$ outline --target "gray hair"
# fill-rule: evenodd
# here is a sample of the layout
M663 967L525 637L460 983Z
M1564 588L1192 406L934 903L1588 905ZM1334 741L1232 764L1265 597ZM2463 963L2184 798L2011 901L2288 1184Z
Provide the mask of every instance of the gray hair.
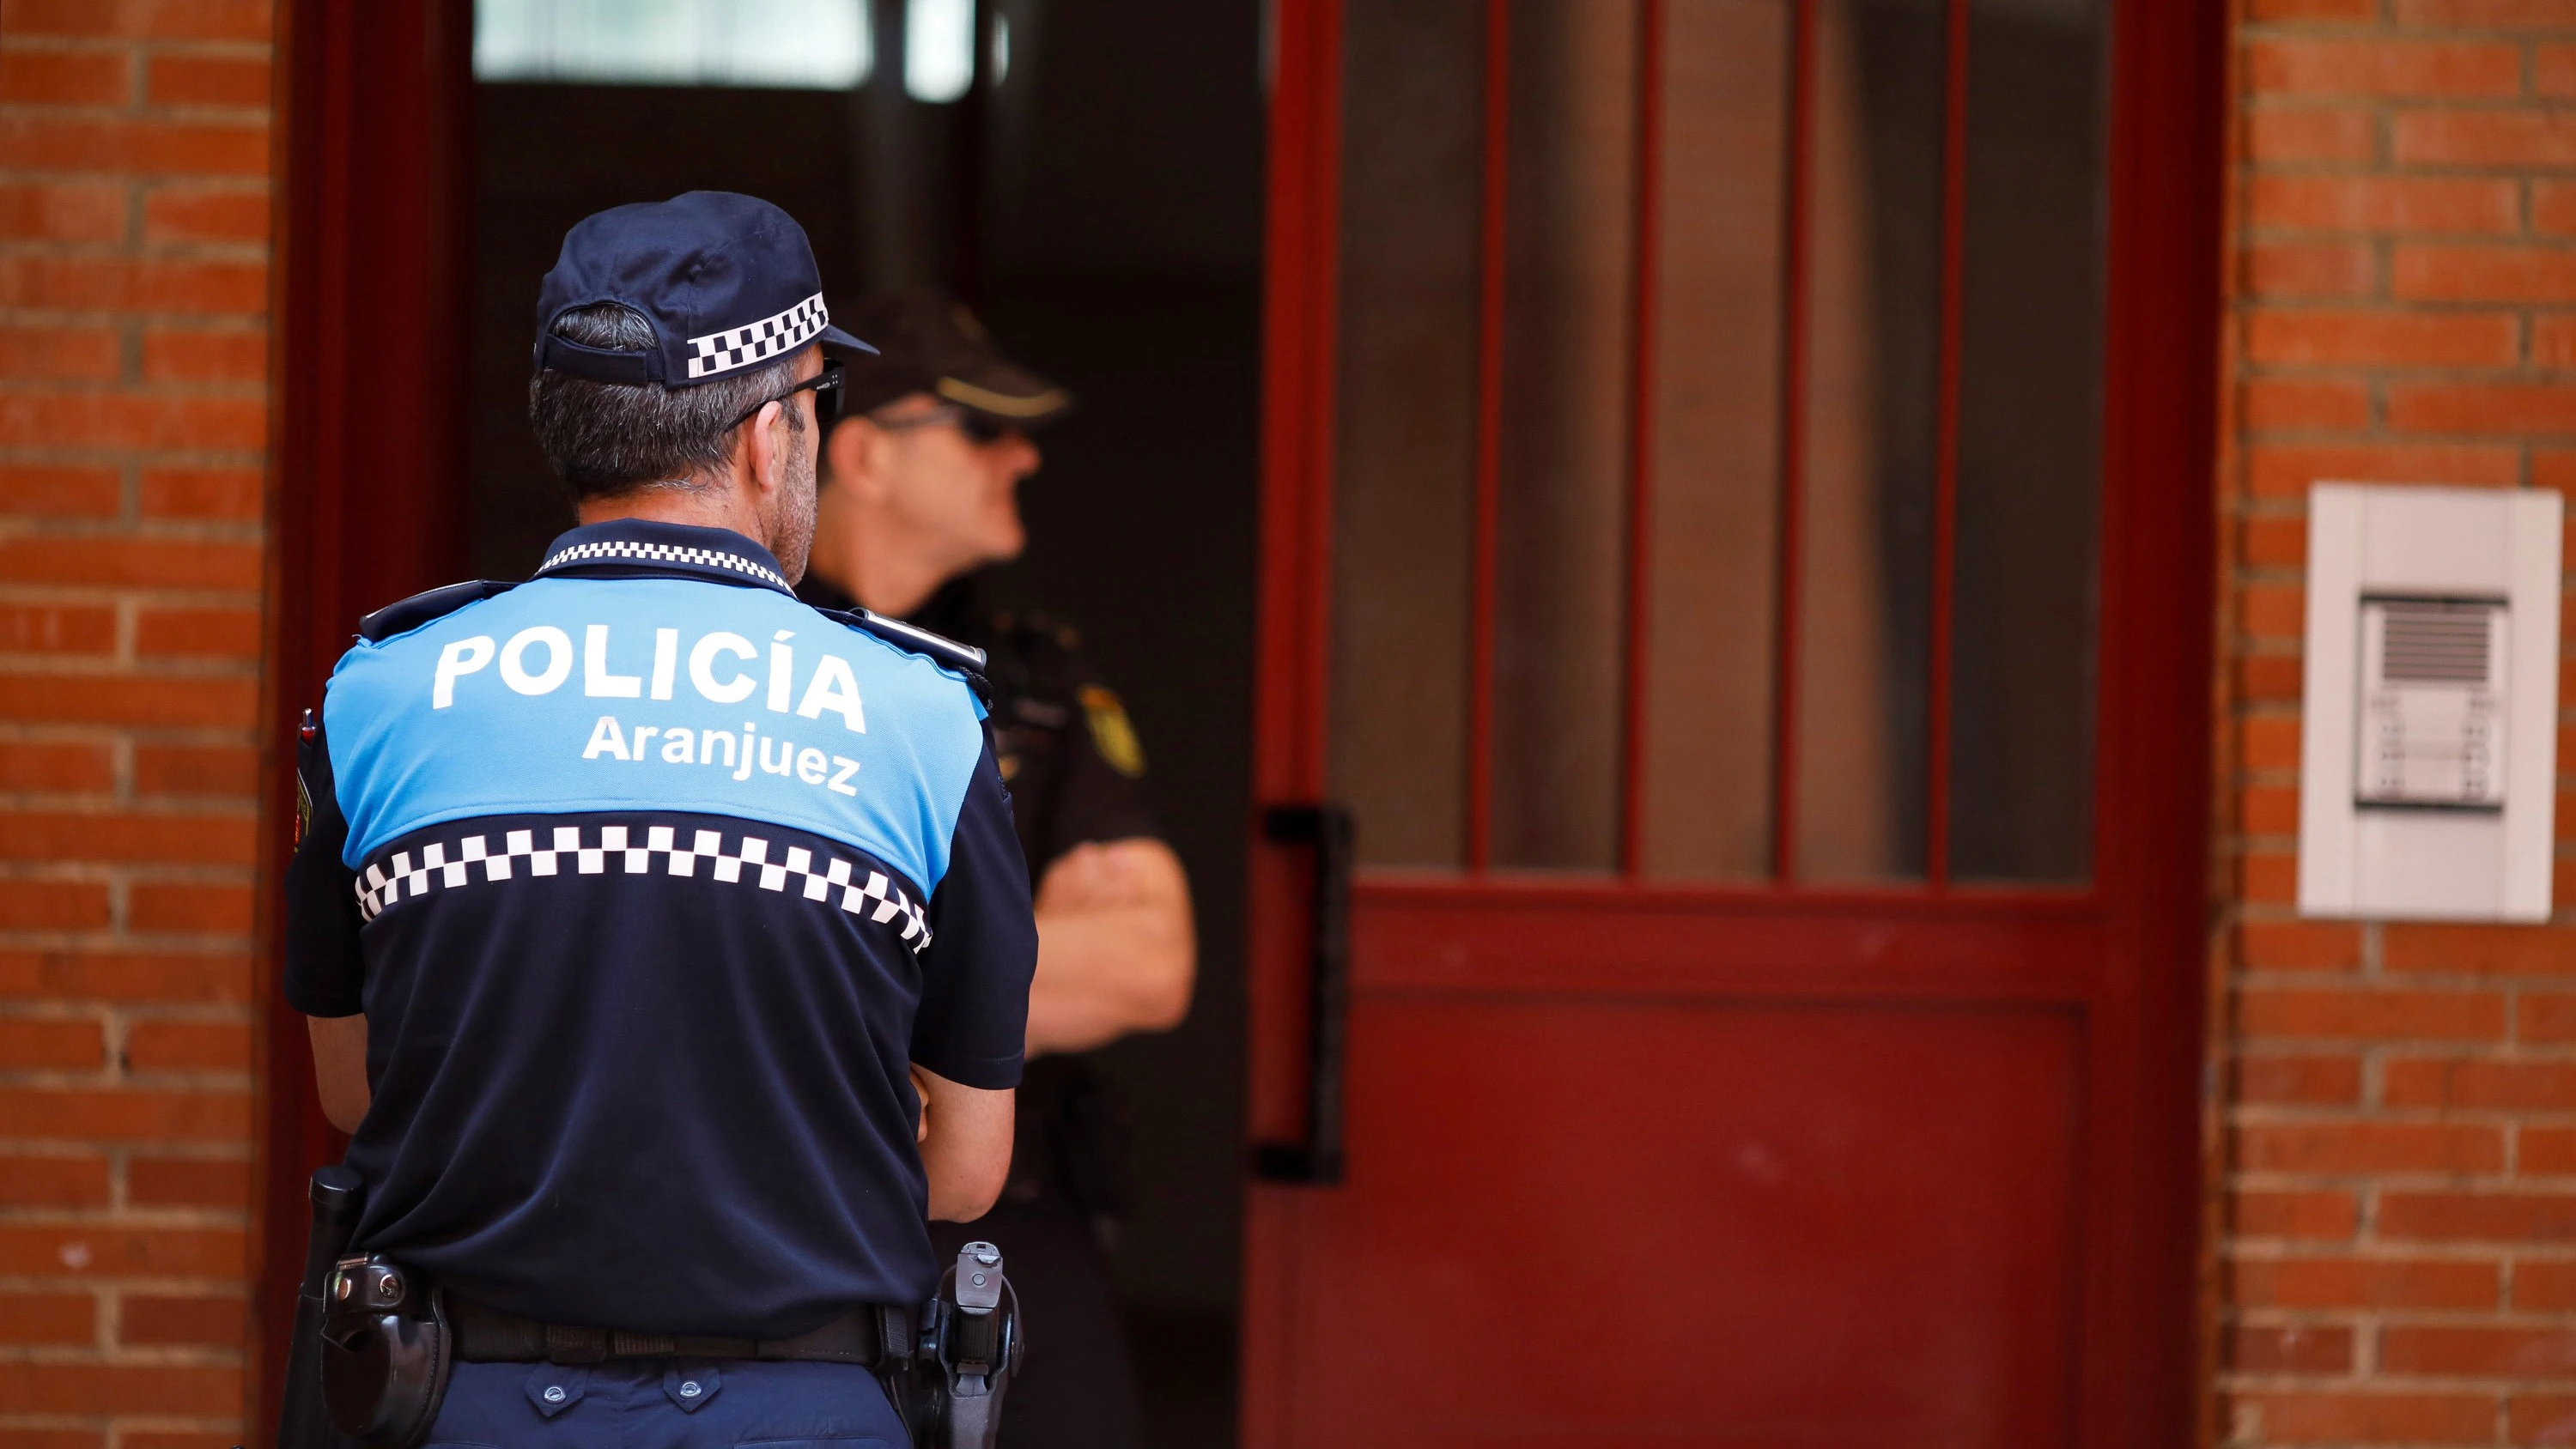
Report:
M721 468L730 456L729 434L734 423L795 383L797 353L767 365L688 387L606 383L551 369L539 369L529 384L529 416L540 448L577 500L614 496L657 484L687 486L693 475ZM657 344L648 319L621 303L605 302L565 312L550 331L575 343L613 351L643 352ZM791 433L804 430L800 412L791 405L784 410Z

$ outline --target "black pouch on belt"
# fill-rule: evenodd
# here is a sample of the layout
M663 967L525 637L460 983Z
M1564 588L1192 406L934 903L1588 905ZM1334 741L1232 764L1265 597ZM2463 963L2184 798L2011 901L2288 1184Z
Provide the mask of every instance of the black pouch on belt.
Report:
M439 1291L420 1274L376 1255L340 1259L329 1282L323 1325L322 1372L324 1402L334 1428L370 1449L410 1449L422 1440L437 1415L453 1365L453 1343Z

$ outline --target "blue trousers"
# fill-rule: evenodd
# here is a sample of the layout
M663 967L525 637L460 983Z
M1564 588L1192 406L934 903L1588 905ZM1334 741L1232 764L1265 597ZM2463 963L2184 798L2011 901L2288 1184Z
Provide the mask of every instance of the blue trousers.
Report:
M640 1359L614 1359L596 1364L459 1363L425 1445L487 1446L491 1449L726 1449L755 1440L767 1449L908 1449L909 1439L876 1378L863 1367L830 1363Z

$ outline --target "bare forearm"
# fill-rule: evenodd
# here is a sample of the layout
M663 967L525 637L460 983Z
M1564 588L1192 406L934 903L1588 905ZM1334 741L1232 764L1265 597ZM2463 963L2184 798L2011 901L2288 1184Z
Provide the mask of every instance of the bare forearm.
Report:
M1194 939L1184 899L1039 911L1037 921L1041 948L1030 996L1027 1048L1031 1055L1087 1050L1134 1031L1168 1030L1186 1016L1194 978Z
M1007 1178L1013 1143L1015 1091L972 1089L943 1079L914 1063L910 1073L922 1104L917 1140L928 1189L927 1216L935 1221L971 1221L989 1211Z

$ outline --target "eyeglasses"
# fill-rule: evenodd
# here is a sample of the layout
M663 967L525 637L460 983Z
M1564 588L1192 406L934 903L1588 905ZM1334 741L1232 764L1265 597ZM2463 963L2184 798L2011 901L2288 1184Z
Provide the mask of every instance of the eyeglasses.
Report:
M987 414L952 403L944 403L920 413L903 417L889 417L881 413L867 413L868 420L886 431L899 432L934 426L955 426L971 441L979 446L995 443L1016 431L1016 426Z
M755 417L771 402L785 403L797 393L809 389L815 392L815 409L819 428L827 433L840 416L844 367L840 361L829 361L819 373L760 403L728 425L726 432Z

